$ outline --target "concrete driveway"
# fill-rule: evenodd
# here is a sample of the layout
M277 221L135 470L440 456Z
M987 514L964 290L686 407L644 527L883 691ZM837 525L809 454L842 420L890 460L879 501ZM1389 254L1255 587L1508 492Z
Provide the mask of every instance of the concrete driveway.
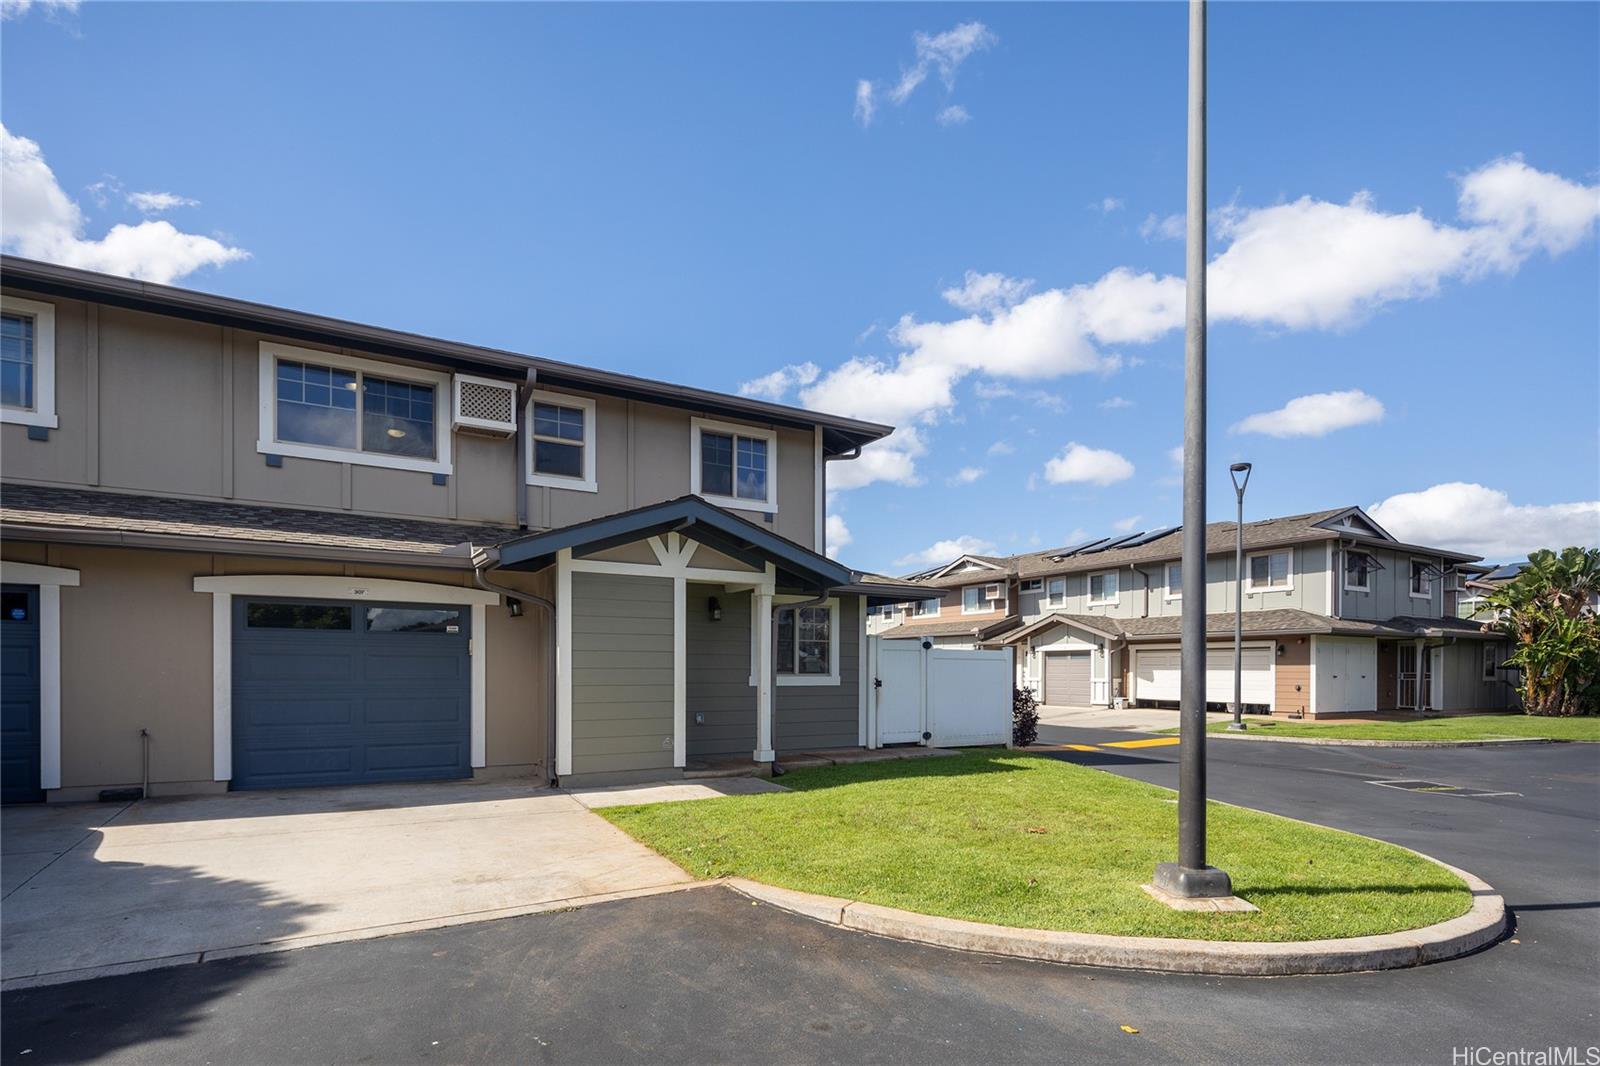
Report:
M689 875L593 814L569 794L508 783L447 783L294 790L144 801L128 805L86 804L6 809L1 819L0 977L8 988L106 973L482 920L673 888L691 883Z

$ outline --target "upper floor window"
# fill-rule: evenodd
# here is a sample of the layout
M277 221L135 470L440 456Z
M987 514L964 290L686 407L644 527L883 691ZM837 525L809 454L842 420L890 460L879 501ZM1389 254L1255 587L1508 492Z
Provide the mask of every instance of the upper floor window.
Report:
M1165 564L1165 580L1166 584L1165 599L1170 600L1181 599L1183 594L1182 581L1182 566L1181 562Z
M1041 579L1030 579L1021 581L1019 590L1023 593L1032 593L1041 591L1043 583Z
M596 406L594 400L558 393L535 391L529 400L527 482L534 485L597 492L595 444Z
M941 599L936 597L917 601L914 605L913 614L918 617L935 616L940 613L941 605Z
M1118 571L1109 571L1090 575L1088 603L1092 605L1102 605L1115 604L1119 599Z
M0 297L0 421L49 428L57 428L54 389L55 308L51 304L8 296Z
M1350 551L1345 553L1344 578L1344 589L1348 591L1370 591L1370 575L1373 568L1373 559L1367 552Z
M1247 574L1246 591L1271 590L1287 590L1292 588L1291 555L1290 551L1277 551L1250 556L1247 561Z
M998 582L984 585L970 586L963 589L963 613L985 613L1001 609L1004 593Z
M1066 604L1066 577L1056 577L1048 580L1046 587L1045 606L1051 608L1064 608Z
M450 469L448 421L439 418L438 401L448 392L449 375L433 371L385 364L356 358L265 343L261 347L261 419L258 452L447 474Z
M738 509L776 511L777 495L773 472L776 467L776 435L770 431L695 419L692 423L691 491L714 503Z
M1425 560L1410 560L1409 579L1410 595L1414 598L1420 598L1431 599L1433 578L1436 572L1433 566Z

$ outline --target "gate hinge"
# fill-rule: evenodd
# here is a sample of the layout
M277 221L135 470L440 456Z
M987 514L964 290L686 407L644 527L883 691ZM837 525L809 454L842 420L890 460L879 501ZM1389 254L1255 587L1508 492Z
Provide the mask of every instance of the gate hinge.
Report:
M882 687L883 683L881 678L873 677L873 687L877 689Z

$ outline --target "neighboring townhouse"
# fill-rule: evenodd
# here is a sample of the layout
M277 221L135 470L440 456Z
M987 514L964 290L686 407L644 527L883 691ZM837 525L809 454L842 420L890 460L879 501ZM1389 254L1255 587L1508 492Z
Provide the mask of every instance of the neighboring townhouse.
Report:
M770 763L778 753L866 743L866 611L922 590L850 570L825 555L823 503L829 462L849 460L892 427L7 256L0 264L0 487L5 799L90 799L106 788L142 785L161 795L243 788L518 775L568 783L668 776L718 758Z
M932 646L970 650L988 644L991 639L1015 627L1019 622L1014 560L966 554L953 562L901 579L928 587L929 593L925 598L903 603L887 603L869 612L869 632L891 639L918 638Z
M1347 507L1244 524L1242 696L1247 711L1309 717L1381 711L1494 709L1514 705L1511 675L1499 665L1509 650L1501 638L1456 615L1459 580L1481 572L1477 556L1398 542L1358 507ZM1175 705L1179 697L1179 643L1182 611L1181 530L1171 527L990 561L1013 582L1015 614L1005 628L985 633L978 643L1016 648L1018 684L1033 687L1043 702L1059 705ZM1233 699L1232 641L1235 582L1235 524L1223 521L1207 528L1208 702L1223 706ZM885 636L915 636L910 621Z

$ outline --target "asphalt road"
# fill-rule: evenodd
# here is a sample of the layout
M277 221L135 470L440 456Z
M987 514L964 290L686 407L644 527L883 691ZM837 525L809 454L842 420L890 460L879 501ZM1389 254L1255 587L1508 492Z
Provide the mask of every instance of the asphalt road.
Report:
M1214 740L1209 744L1212 796L1393 840L1473 871L1501 889L1517 918L1512 938L1469 958L1411 970L1317 978L1225 979L1112 971L993 959L862 936L758 906L726 889L705 889L550 914L11 993L0 998L0 1053L7 1062L107 1061L152 1063L407 1062L1188 1062L1451 1063L1454 1048L1581 1048L1600 1044L1600 746L1428 750L1337 748ZM1140 779L1175 784L1175 747L1122 754L1098 751L1061 756ZM1405 791L1368 783L1406 778L1456 785L1477 795ZM1044 727L1041 739L1096 743L1130 735Z

